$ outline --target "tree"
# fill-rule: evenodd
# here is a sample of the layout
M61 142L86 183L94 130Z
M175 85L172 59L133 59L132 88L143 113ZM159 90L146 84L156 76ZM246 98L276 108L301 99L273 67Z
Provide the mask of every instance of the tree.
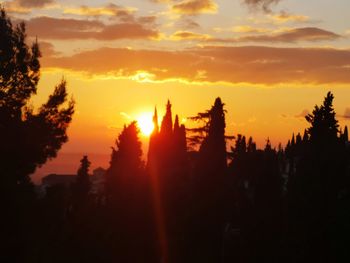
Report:
M338 138L339 128L338 122L335 117L335 112L333 106L333 101L334 97L332 93L328 92L325 98L323 103L320 107L316 105L314 110L313 110L312 114L309 114L305 117L308 123L309 122L311 126L308 130L310 136L310 140L321 144L326 143L325 139L329 142L333 142Z
M225 114L224 105L219 97L217 98L214 103L211 109L205 113L199 113L197 116L198 119L207 119L204 129L207 134L202 143L199 150L200 166L204 168L203 172L216 174L218 176L223 173L227 165L225 129L226 126L225 121Z
M0 138L0 167L1 181L8 186L5 188L13 187L30 181L29 175L34 172L37 167L43 164L49 159L56 157L57 152L68 139L66 131L71 121L74 110L74 101L70 100L65 108L64 106L67 102L66 81L62 80L55 88L53 93L49 97L47 101L36 111L30 104L31 97L36 94L38 84L40 77L40 64L39 59L41 56L39 45L36 40L30 47L26 44L26 30L24 22L13 26L4 9L0 9L0 16Z
M161 125L161 130L160 130L163 135L164 133L164 136L170 136L173 130L172 114L171 107L172 106L169 100L168 101L166 107L166 113L163 118Z
M75 196L79 201L83 199L86 199L90 191L91 185L89 175L89 168L91 164L92 163L88 160L88 156L83 156L83 157L80 162L81 164L77 172L77 175L76 180L74 186L74 192Z
M128 195L127 192L131 189L126 189L134 184L132 182L139 176L143 169L144 165L141 159L142 155L141 143L138 137L139 129L138 131L137 123L134 121L123 129L118 138L116 142L116 148L112 147L112 153L111 157L110 166L107 171L107 188L108 194L115 195L124 194Z
M195 246L192 261L197 262L203 261L210 262L218 262L221 256L220 252L222 247L222 236L224 224L224 197L226 193L225 182L227 163L225 128L225 114L224 105L219 97L217 98L210 110L203 113L199 113L190 119L204 122L204 126L191 130L200 134L202 142L199 149L197 161L195 165L194 178L194 187L193 191L195 207L194 225L192 226L197 233L194 246Z
M339 198L342 195L346 196L349 193L347 188L348 160L346 145L339 130L339 126L333 106L333 101L334 97L332 93L328 92L321 106L316 105L312 113L305 117L310 126L307 130L307 135L305 139L300 141L302 146L299 150L294 152L295 156L295 175L289 177L288 187L290 228L293 234L291 240L295 243L291 246L303 246L298 248L301 256L305 262L310 260L315 261L327 262L332 260L338 252L335 252L335 247L340 247L341 243L336 236L336 227L340 233L346 231L348 226L339 224L340 220L339 215L344 212L339 209L340 205ZM330 240L334 243L332 247Z
M114 261L123 262L154 262L157 260L149 261L149 257L153 257L155 242L154 238L156 229L153 228L153 210L148 182L149 178L145 176L144 165L142 159L142 151L140 139L138 138L139 130L136 123L135 121L124 127L116 142L116 147L112 147L112 152L110 166L107 171L106 183L107 205L108 212L107 228L110 233L107 245L112 253Z

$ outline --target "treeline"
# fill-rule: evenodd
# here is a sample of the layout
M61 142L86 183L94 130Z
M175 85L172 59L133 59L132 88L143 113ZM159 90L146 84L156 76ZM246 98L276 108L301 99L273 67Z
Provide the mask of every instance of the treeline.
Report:
M286 147L273 148L268 140L264 148L258 150L253 139L238 134L234 139L233 147L227 152L227 141L234 138L225 136L225 114L224 105L218 97L210 109L192 118L203 123L202 127L187 130L180 124L177 115L173 123L170 101L166 107L166 112L159 127L157 111L154 116L155 128L150 138L148 161L144 164L136 121L126 126L116 140L105 177L105 186L102 191L92 192L89 171L90 163L87 156L83 157L74 182L70 187L56 185L46 188L45 196L35 196L33 191L24 192L19 188L10 194L23 197L20 202L12 203L10 214L5 214L5 219L12 218L6 224L5 255L14 261L37 262L256 262L342 262L349 258L350 210L350 169L350 150L347 128L342 132L339 128L332 105L333 95L328 93L322 105L317 107L305 118L311 126L302 134L293 135ZM189 143L198 145L197 150L188 150Z
M35 111L29 104L30 97L35 93L40 74L39 47L36 42L29 48L25 42L25 25L12 26L3 9L0 16L0 191L1 209L0 262L148 262L152 263L205 262L348 262L350 258L350 150L347 127L341 131L334 111L332 93L327 94L323 103L305 117L310 126L302 134L292 135L286 147L273 148L268 140L264 149L258 149L253 139L242 135L226 136L225 111L223 102L218 97L210 109L191 118L198 123L197 128L186 129L176 116L174 122L170 101L166 106L166 112L159 126L156 110L154 116L154 130L150 138L147 162L143 161L137 123L133 122L125 126L115 142L102 191L93 191L87 155L83 157L74 182L68 187L57 185L45 188L45 195L37 195L29 176L36 168L55 156L63 143L67 141L66 131L74 111L74 102L67 103L66 82L59 84L43 106ZM228 150L228 140L234 140L232 148Z

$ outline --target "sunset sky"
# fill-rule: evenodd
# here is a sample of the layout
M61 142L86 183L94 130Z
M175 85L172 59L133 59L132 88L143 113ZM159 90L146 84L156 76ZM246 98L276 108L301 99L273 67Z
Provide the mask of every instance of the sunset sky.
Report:
M302 132L307 125L303 116L312 110L315 104L320 104L327 91L331 90L335 96L335 106L341 125L349 124L350 116L350 0L344 0L124 0L118 1L15 0L11 1L0 1L7 10L13 21L26 21L29 39L34 40L37 36L42 52L42 75L37 95L32 102L37 106L44 101L62 77L67 78L69 91L76 101L76 112L68 133L70 140L62 149L58 158L41 169L38 173L61 172L76 172L81 155L89 153L94 167L101 165L107 168L110 149L123 126L143 114L150 116L156 105L161 116L168 98L173 103L173 114L177 113L186 125L191 125L185 118L210 108L216 97L220 96L226 105L227 115L227 133L235 135L240 133L254 138L261 147L268 137L276 147L280 141L284 145L293 132ZM144 135L143 140L146 148L147 139Z

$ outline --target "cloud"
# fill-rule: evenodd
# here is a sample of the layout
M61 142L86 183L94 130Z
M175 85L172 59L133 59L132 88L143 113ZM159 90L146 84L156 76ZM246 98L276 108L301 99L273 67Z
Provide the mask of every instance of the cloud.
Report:
M53 4L57 1L53 0L14 0L12 1L5 1L3 4L7 11L8 12L13 13L26 14L30 13L33 8L43 8Z
M251 10L261 10L266 13L271 13L271 6L274 5L278 4L281 0L243 0L243 3L247 5Z
M61 55L61 53L56 51L52 43L43 41L40 41L39 44L40 50L42 54L42 56L46 57L53 57Z
M24 7L31 8L41 8L49 4L51 4L55 2L55 0L16 0L12 2L18 2L18 4Z
M298 114L294 116L296 117L294 118L300 118L305 119L306 116L310 114L309 110L305 109L303 110Z
M260 28L254 27L247 25L241 25L239 26L235 26L231 31L238 33L264 33L271 32L271 29L264 28Z
M282 23L293 22L308 22L310 21L310 17L303 15L301 15L291 14L285 11L282 11L278 14L273 14L269 15L270 18L277 23L282 24Z
M202 40L209 39L210 37L209 35L205 34L201 34L188 31L178 31L176 32L170 36L170 39L175 40Z
M137 79L134 75L152 76L153 81L160 81L172 79L179 79L189 81L217 83L215 82L261 84L266 85L289 84L350 84L350 50L327 48L279 48L250 46L244 47L206 47L180 51L135 50L116 48L103 48L96 50L87 51L64 57L43 57L43 67L57 68L99 75L112 74L117 77L126 77Z
M148 24L152 24L156 22L157 18L157 16L149 15L151 16L143 16L138 18L137 21L140 23Z
M303 41L315 42L320 41L331 41L336 40L342 37L342 36L330 31L314 27L306 27L300 28L288 29L281 32L275 33L254 35L250 35L233 38L212 38L207 40L207 41L219 43L241 43L246 42L269 43L291 43Z
M67 8L63 10L64 14L70 14L84 16L93 17L97 18L101 16L108 16L112 20L118 20L124 22L137 22L143 24L152 24L156 22L158 16L152 15L137 17L135 16L136 8L128 7L124 7L111 3L101 7L91 7L84 5L77 8Z
M124 7L111 3L105 6L101 7L90 7L85 5L81 6L78 8L66 8L64 11L65 14L70 14L88 16L98 17L101 16L109 16L122 19L122 20L127 21L132 21L134 18L133 14L136 10L133 8L128 8Z
M187 16L182 16L176 23L176 27L181 28L186 30L197 29L201 27L197 22Z
M212 0L184 0L178 3L174 3L172 6L172 10L177 13L189 15L195 15L205 13L216 13L218 8L218 5Z
M157 38L159 33L155 30L149 28L138 22L128 22L109 24L108 25L96 20L88 20L68 19L48 17L36 17L27 21L28 34L31 36L36 36L41 39L51 39L64 40L85 39L109 40L128 39L144 39Z
M242 41L268 42L286 42L309 41L313 41L334 40L339 39L341 36L335 33L322 29L314 27L306 27L302 28L298 28L287 30L283 32L275 34L268 35L252 36L247 36L240 39Z

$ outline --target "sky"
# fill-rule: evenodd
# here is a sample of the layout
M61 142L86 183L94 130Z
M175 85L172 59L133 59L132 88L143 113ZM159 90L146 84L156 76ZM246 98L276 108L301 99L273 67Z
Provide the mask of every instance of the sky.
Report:
M221 97L227 110L226 133L232 135L242 134L253 137L261 148L269 137L274 146L286 143L293 133L302 132L307 126L304 116L311 111L316 104L320 104L328 90L335 94L334 104L341 126L349 125L350 115L350 20L348 16L350 1L344 0L130 0L113 1L81 0L76 1L60 0L13 0L0 2L6 9L14 22L26 21L29 42L38 39L43 55L41 60L42 72L37 94L32 102L36 107L45 101L56 85L64 77L68 82L68 91L76 100L76 112L68 132L69 142L64 145L57 158L36 172L41 176L52 172L75 173L82 155L89 154L94 169L98 166L107 167L112 146L124 125L144 114L150 117L156 105L160 116L164 113L167 100L171 100L174 114L178 114L185 126L193 126L186 118L211 107L216 97ZM145 152L147 149L147 136L142 136Z

